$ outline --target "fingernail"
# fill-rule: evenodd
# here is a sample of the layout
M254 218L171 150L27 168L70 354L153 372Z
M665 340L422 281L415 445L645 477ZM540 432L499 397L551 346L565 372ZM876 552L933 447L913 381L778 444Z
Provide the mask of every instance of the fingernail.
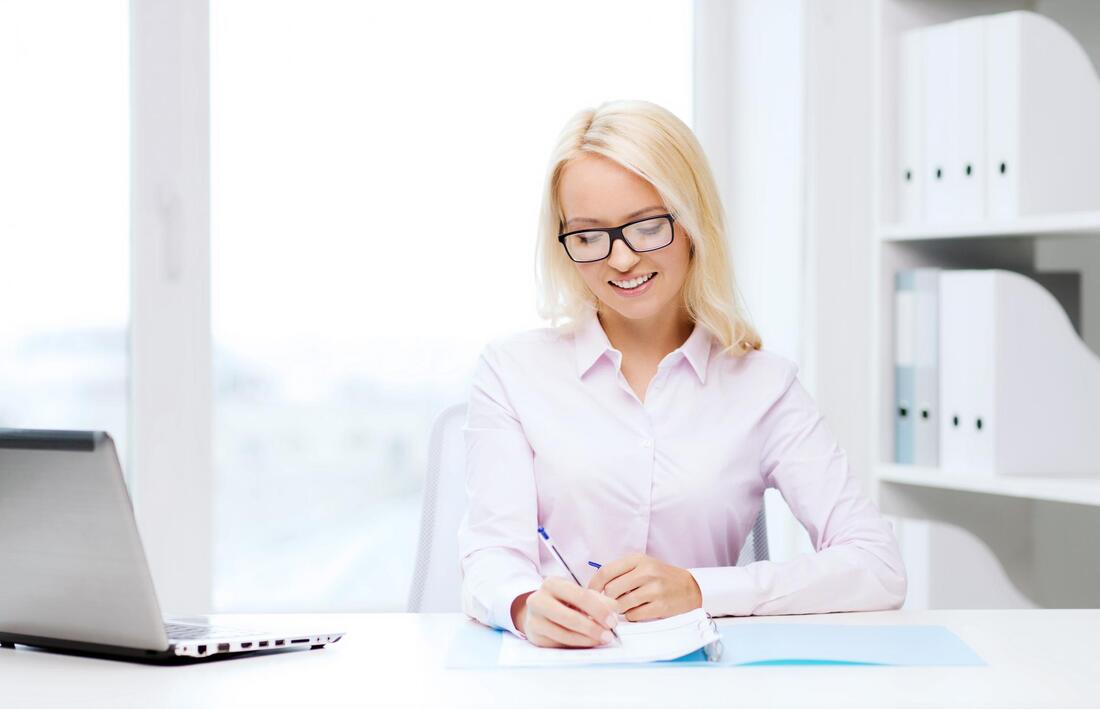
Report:
M604 631L601 636L602 643L610 643L614 637L610 631Z
M612 628L616 627L618 623L617 614L609 614L605 621L605 625L606 625Z

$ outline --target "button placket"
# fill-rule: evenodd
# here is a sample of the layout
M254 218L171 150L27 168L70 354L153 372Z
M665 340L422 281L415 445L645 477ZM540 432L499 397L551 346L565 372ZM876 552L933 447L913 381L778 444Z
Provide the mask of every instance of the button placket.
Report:
M643 494L645 501L638 511L639 538L637 547L645 551L648 547L648 540L653 500L653 491L656 475L655 437L653 414L647 410L643 436L639 441L639 452L641 463L641 469L648 471L646 488ZM647 397L647 405L651 399Z

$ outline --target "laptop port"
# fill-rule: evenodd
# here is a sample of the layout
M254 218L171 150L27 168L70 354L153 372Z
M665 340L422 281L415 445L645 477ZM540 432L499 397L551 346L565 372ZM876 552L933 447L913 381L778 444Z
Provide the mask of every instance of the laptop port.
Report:
M277 646L281 646L285 645L285 640L281 639L275 641L274 645Z
M258 646L262 648L263 647L268 647L269 643L269 641L264 640L266 641L259 641Z
M200 645L198 646L197 647L197 653L201 655L205 654L207 649L207 645Z
M218 648L218 652L229 652L230 648L230 643L219 643Z
M290 641L295 644L300 643L304 643L308 642L308 638L303 638L299 639L294 639Z
M247 649L251 648L253 643L251 642L242 642L241 644L241 648L243 649Z

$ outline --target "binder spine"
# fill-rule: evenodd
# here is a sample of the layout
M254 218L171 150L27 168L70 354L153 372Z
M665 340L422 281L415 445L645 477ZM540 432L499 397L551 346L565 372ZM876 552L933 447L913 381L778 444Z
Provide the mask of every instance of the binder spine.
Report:
M894 424L895 428L895 462L902 464L914 464L916 446L914 420L916 375L914 354L916 291L913 271L899 271L895 277L895 338L894 342L895 388Z
M914 461L917 465L934 467L939 465L939 433L940 421L938 353L939 319L939 278L940 272L938 268L921 268L914 271L915 301L915 319L914 370L915 374L913 419Z

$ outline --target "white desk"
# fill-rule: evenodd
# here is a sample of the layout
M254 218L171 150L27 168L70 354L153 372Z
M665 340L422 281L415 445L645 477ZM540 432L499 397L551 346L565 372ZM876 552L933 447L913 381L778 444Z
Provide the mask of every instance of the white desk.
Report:
M722 623L794 622L870 624L942 624L952 629L989 663L986 667L930 668L848 667L838 666L623 669L450 670L443 667L451 637L466 619L459 615L368 614L312 616L223 616L218 622L272 625L278 619L341 627L348 633L342 641L325 649L256 656L185 666L154 666L49 653L22 647L0 651L0 702L9 707L150 707L355 706L602 707L611 706L694 707L902 707L1100 707L1100 610L1016 610L895 612L720 619Z

